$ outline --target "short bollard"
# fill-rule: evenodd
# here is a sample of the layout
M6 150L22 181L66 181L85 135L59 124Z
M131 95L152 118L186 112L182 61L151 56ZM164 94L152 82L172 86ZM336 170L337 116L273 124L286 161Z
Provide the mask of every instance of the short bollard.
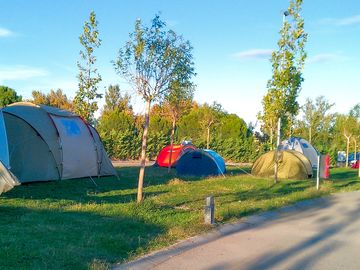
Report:
M205 213L205 224L213 225L214 223L214 216L215 208L214 197L212 196L210 196L206 198Z

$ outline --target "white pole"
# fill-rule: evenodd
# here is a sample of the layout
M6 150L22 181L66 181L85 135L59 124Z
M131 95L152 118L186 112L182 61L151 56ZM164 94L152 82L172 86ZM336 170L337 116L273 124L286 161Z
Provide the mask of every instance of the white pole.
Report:
M317 158L317 176L316 189L319 190L320 178L320 155L318 155Z
M277 139L277 141L275 155L275 177L274 182L277 183L278 179L278 169L279 153L280 138L281 124L281 118L279 118L278 121Z

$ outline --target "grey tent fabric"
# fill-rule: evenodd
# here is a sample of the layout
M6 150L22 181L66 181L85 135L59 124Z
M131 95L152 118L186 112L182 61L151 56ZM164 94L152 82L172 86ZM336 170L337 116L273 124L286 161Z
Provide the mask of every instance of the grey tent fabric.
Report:
M112 165L104 149L101 141L95 129L78 116L70 112L52 107L42 105L38 106L27 102L20 102L11 105L0 110L0 142L5 146L0 149L0 159L4 164L4 166L16 176L21 183L36 181L43 181L78 178L84 177L95 176L116 175L116 171Z
M301 153L307 157L310 161L313 168L317 168L317 162L319 153L318 152L315 147L306 140L302 138L298 137L291 137L281 142L279 146L279 150L294 150Z
M9 171L8 170L0 160L0 194L1 194L10 190L15 186L20 184L16 177Z

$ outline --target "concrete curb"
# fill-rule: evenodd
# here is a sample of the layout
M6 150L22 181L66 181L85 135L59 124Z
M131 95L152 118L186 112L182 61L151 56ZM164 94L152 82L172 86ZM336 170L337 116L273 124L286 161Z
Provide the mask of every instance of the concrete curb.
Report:
M138 270L146 270L151 269L173 257L177 256L186 251L199 246L213 241L220 238L237 232L255 227L263 224L266 222L309 209L316 205L318 207L326 206L334 195L329 195L331 196L317 198L298 202L292 205L283 207L275 210L269 211L243 218L234 223L229 223L216 227L210 232L205 234L192 237L181 241L169 247L148 254L133 261L122 264L113 265L112 270L123 270L127 269Z

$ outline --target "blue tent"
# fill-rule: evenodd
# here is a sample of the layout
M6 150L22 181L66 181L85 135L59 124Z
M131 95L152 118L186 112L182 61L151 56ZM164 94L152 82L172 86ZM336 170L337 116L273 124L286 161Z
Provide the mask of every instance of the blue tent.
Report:
M200 177L205 176L215 176L224 174L226 169L225 167L225 163L222 157L214 151L210 150L202 150L198 149L196 150L192 150L185 153L181 156L177 163L176 169L178 176L196 176Z

